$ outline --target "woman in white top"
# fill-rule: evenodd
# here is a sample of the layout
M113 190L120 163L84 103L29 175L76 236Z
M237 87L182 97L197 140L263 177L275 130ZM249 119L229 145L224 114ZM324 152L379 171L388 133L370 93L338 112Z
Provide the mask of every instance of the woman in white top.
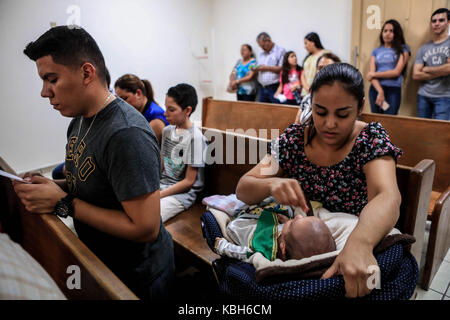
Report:
M304 46L308 53L308 55L305 59L303 63L303 67L304 71L302 74L302 87L303 85L302 97L309 93L310 84L311 85L316 74L316 69L317 61L321 55L329 51L324 49L321 42L318 33L312 32L306 35L304 39Z

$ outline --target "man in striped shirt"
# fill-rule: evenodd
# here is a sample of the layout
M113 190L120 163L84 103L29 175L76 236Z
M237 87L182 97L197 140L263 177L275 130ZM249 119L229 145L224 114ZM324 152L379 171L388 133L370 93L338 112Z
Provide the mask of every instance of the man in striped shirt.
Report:
M285 49L275 44L266 32L261 32L257 37L257 42L263 51L258 55L257 66L252 70L259 73L257 78L259 85L258 102L279 103L274 97L274 95L279 85L279 78L282 68L283 58L286 51Z

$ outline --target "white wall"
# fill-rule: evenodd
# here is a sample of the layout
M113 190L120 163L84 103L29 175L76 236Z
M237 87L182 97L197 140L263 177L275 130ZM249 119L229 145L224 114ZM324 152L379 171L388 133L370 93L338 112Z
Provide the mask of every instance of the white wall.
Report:
M96 40L104 56L112 78L112 82L125 73L131 72L151 81L155 92L155 98L162 105L168 88L182 81L192 84L197 90L200 102L203 96L212 94L211 85L201 83L200 79L205 77L200 64L204 62L194 58L192 51L198 54L206 47L210 47L211 5L210 0L136 0L130 1L108 0L42 0L38 1L20 0L0 0L0 35L1 51L0 68L2 75L0 82L0 94L2 101L0 108L0 155L18 172L49 166L63 161L65 152L66 130L70 119L64 118L52 109L47 99L40 98L41 81L37 75L35 63L27 58L22 52L27 43L35 40L50 27L50 22L55 22L59 25L65 25L72 14L65 12L70 5L79 5L81 24ZM194 120L201 120L201 108L192 115Z
M265 31L269 34L274 42L288 50L292 50L296 52L300 65L306 56L306 51L303 46L303 39L306 34L313 31L318 33L325 48L331 50L346 62L350 62L352 0L280 0L276 1L270 0L214 0L213 15L216 49L215 99L235 100L235 94L226 93L226 88L230 72L240 55L240 48L242 44L247 43L251 45L256 56L261 50L256 42L256 37L260 32Z
M49 105L48 100L40 97L41 81L37 75L35 63L27 58L22 52L27 43L36 39L50 27L50 21L64 26L73 14L65 12L70 5L77 5L80 9L81 24L96 40L103 53L113 81L125 73L134 73L152 83L157 101L163 106L167 88L181 82L191 83L196 89L199 96L199 105L192 117L194 121L201 121L201 99L206 96L213 96L220 99L235 99L234 95L225 92L229 71L239 57L240 44L250 43L257 53L260 49L254 39L260 31L267 31L277 44L296 51L301 62L306 53L303 47L303 36L310 31L318 32L325 47L334 51L345 61L350 60L351 0L242 0L66 0L0 0L0 42L2 46L0 64L0 92L2 99L0 107L0 155L18 172L49 166L63 161L67 126L71 119L64 118ZM196 59L206 55L209 59Z

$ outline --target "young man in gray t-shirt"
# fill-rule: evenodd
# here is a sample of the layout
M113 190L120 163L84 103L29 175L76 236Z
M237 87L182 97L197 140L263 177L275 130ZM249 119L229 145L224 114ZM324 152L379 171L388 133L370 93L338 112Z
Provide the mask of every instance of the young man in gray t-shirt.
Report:
M444 7L435 11L432 15L430 25L433 37L433 40L420 47L417 53L413 70L413 79L421 81L418 93L418 117L445 120L450 120L450 36L448 35L450 23L450 11Z
M144 117L133 107L109 92L106 83L106 68L103 56L95 41L84 29L59 26L50 29L39 38L27 46L23 53L36 62L39 75L43 80L42 97L49 99L54 108L64 116L73 118L67 131L66 160L66 180L51 180L38 175L29 178L32 184L14 183L15 190L29 212L36 214L55 214L63 218L73 216L75 228L79 237L140 299L168 299L170 285L174 278L174 259L172 238L161 222L159 206L160 193L159 188L160 166L157 139Z

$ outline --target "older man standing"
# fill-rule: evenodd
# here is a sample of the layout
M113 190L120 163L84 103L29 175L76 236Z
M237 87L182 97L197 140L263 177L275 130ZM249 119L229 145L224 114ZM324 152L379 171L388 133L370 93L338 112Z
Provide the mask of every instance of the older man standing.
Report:
M278 101L273 97L279 85L279 75L282 68L283 58L286 51L285 49L275 44L266 32L261 32L257 37L257 43L263 50L258 56L257 62L258 66L252 70L259 73L257 78L259 85L258 102L278 103Z

